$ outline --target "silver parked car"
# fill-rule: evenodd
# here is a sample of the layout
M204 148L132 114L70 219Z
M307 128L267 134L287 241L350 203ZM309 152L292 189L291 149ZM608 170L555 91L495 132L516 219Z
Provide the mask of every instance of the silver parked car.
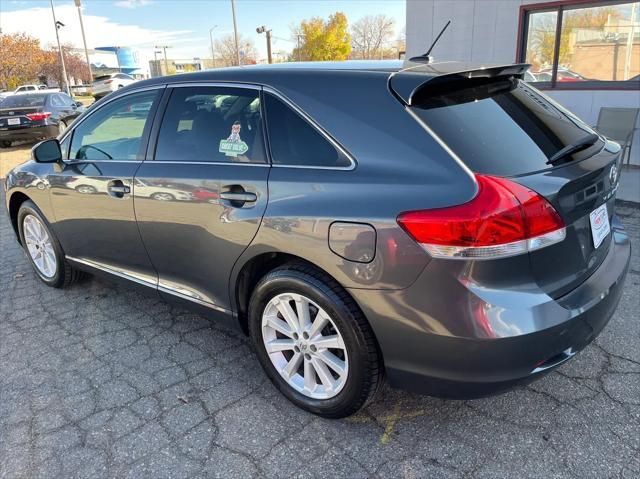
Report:
M105 75L96 77L92 85L92 93L94 98L98 99L133 83L136 81L133 77L123 73L112 73L114 74Z

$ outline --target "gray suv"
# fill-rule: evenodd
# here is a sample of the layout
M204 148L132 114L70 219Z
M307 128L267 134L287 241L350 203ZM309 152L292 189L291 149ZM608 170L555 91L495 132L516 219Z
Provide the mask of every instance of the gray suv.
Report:
M14 229L39 278L52 287L67 287L84 271L103 274L241 329L250 336L267 375L288 399L311 412L328 417L351 415L371 399L385 376L390 385L443 397L466 398L495 393L538 378L572 357L597 336L618 304L630 257L630 242L614 212L621 148L602 137L569 112L522 81L528 65L482 66L453 63L404 63L392 61L303 64L233 68L142 81L122 89L91 106L61 137L34 146L32 160L13 170L6 179L6 202Z

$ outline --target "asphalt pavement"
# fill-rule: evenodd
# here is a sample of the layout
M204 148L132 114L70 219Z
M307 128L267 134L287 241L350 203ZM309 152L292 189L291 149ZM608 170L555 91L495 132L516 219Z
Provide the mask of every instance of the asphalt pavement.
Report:
M522 478L640 478L640 208L622 205L618 210L632 237L634 249L630 273L616 315L595 342L565 365L538 382L500 396L472 401L447 401L385 389L376 401L357 415L343 420L325 420L301 411L285 400L266 379L246 338L205 319L92 276L66 290L49 289L37 280L15 238L3 206L0 212L0 478L102 478L275 477Z

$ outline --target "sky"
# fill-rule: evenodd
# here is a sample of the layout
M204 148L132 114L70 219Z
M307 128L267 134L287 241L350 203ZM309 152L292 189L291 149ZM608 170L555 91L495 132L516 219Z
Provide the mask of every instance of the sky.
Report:
M173 59L210 58L209 29L217 25L213 32L214 39L233 33L231 0L82 0L83 16L88 49L103 46L128 46L140 49L148 58L153 56L154 45L169 45L168 56ZM266 58L266 37L256 33L256 27L263 25L273 30L273 52L290 52L295 45L291 40L291 25L315 16L326 18L337 10L345 13L351 23L368 14L385 14L395 19L397 36L405 26L405 0L236 0L236 13L239 33L253 41L261 59ZM3 33L24 32L40 39L42 46L55 45L55 34L49 0L0 0L0 28ZM60 31L61 43L70 43L81 49L82 44L78 14L73 0L54 0L56 19L66 25Z

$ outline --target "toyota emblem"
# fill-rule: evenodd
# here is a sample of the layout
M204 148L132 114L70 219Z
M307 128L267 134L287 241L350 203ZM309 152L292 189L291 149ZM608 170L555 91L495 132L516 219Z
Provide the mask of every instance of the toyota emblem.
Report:
M615 185L618 178L618 169L616 165L614 164L611 168L609 174L610 185Z

